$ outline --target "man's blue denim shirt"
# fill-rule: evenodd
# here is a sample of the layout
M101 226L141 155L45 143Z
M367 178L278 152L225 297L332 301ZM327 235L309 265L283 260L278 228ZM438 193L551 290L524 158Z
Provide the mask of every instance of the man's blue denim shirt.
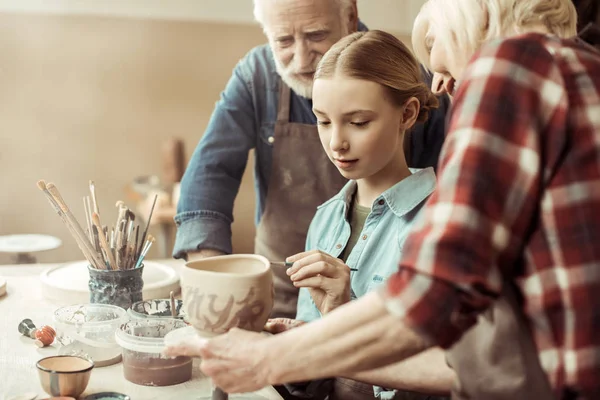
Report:
M249 150L254 149L255 165L254 169L256 201L255 221L257 225L264 211L272 161L272 145L268 140L273 135L278 105L280 78L276 71L272 51L267 44L253 49L237 64L229 81L221 95L204 134L193 154L181 183L181 193L175 220L178 227L173 254L175 258L184 258L186 253L204 249L213 249L228 253L232 253L231 236L231 224L233 220L233 206L247 162ZM416 126L411 136L411 157L409 165L418 168L436 166L440 150L444 139L447 98L443 97L440 108L431 112L428 122ZM290 120L297 123L316 124L316 118L312 111L312 101L297 95L291 91ZM361 30L367 29L361 24ZM430 76L426 82L430 85Z

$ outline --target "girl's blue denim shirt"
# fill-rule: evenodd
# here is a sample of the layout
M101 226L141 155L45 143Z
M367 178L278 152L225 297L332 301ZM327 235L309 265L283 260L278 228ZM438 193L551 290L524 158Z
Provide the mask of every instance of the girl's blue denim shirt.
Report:
M437 181L432 167L424 169L411 169L412 174L381 194L372 204L371 211L366 220L359 239L347 258L346 263L351 269L351 280L352 298L358 298L379 287L388 277L397 272L403 245L412 225L426 201L435 188ZM349 181L339 193L319 207L310 225L306 245L306 251L317 249L338 258L346 246L351 234L351 227L347 217L357 185L355 181ZM308 289L300 288L296 319L309 322L320 318L321 314L312 300ZM394 399L395 391L374 386L374 394L381 399Z

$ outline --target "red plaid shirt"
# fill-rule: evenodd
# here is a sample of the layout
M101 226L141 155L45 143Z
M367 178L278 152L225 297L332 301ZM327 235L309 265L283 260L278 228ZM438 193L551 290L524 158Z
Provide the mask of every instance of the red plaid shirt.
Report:
M600 398L600 54L582 44L539 34L530 34L485 45L470 63L455 99L449 130L439 164L438 186L404 247L399 272L388 281L384 295L389 310L402 318L413 329L443 347L450 347L476 321L477 315L487 308L501 292L503 278L514 280L524 297L523 311L530 322L541 364L558 396L568 387L591 399Z

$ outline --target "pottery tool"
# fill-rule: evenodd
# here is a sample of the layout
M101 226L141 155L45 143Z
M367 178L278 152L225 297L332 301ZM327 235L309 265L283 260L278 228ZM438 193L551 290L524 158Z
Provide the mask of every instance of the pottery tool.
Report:
M155 195L151 209L147 220L146 227L142 235L141 242L142 243L144 243L145 238L146 240L146 235L150 224L153 212L158 196L159 195ZM141 255L141 251L137 256L139 259Z
M47 184L41 179L37 186L43 191L51 205L69 230L83 254L93 268L117 270L130 269L140 265L155 240L148 232L155 205L157 201L156 195L140 241L140 225L136 223L136 215L121 201L116 202L118 213L115 226L110 228L100 224L100 217L94 181L89 180L89 187L90 195L83 197L83 204L85 215L86 230L83 229L63 199L58 190L52 183Z
M55 185L51 183L47 184L41 179L38 183L38 187L45 193L51 204L55 209L65 224L66 224L81 250L91 264L97 268L102 265L102 261L96 252L94 248L78 222L63 199Z
M98 230L98 235L101 246L104 252L106 257L108 257L108 267L114 270L118 269L116 261L109 246L103 229L100 222L99 216L95 211L92 215L92 221Z
M23 336L35 339L35 332L37 328L31 319L27 318L20 322L18 326L18 330Z
M170 293L170 305L171 313L172 317L177 317L177 312L175 304L174 293L172 290Z
M98 214L99 214L99 208L98 208L94 182L90 180L89 183L89 187L91 196L91 200L93 208L93 211Z
M88 237L91 243L94 244L94 239L92 229L91 217L91 213L89 209L89 197L85 196L83 198L84 212L86 221Z
M154 243L155 239L152 235L148 235L148 239L144 245L140 255L135 265L135 268L139 267L143 261L145 257L153 243Z
M273 265L282 267L289 268L293 265L293 262L281 261L270 261L270 264Z

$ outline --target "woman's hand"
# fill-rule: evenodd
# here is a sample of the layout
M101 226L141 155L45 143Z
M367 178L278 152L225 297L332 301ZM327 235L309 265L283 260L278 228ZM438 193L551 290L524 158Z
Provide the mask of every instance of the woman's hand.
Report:
M281 333L305 324L305 321L287 318L274 318L268 320L264 327L264 330L270 333L275 334Z
M300 253L286 259L294 265L288 269L287 273L290 277L295 287L301 288L303 287L308 288L312 299L322 315L326 314L336 308L350 301L351 286L350 285L350 268L343 261L318 250L314 250L306 252Z
M269 368L276 366L274 362L267 363L269 335L256 333L235 328L226 333L210 339L205 339L198 337L191 338L182 343L167 347L163 353L169 357L181 356L202 357L200 368L205 374L211 377L215 385L230 393L254 392L269 385Z

